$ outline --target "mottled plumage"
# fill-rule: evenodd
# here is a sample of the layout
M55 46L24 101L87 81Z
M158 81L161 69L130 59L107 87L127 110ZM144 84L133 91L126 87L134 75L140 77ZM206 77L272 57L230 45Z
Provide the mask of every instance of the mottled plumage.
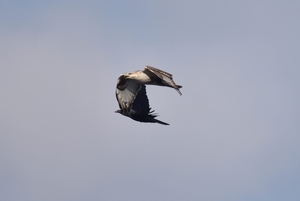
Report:
M132 118L134 120L142 122L146 122L159 123L165 125L170 125L166 123L156 119L157 115L152 112L149 103L146 92L146 85L152 85L165 86L173 88L178 91L179 94L182 95L179 89L182 86L176 85L172 78L172 75L166 72L150 66L145 66L145 70L141 71L137 71L120 75L118 79L116 90L116 97L119 104L120 110L117 110L116 112L128 117Z

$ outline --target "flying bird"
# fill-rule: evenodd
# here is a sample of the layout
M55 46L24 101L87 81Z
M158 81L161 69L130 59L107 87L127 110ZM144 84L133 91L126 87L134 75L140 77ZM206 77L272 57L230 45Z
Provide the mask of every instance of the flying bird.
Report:
M149 66L145 66L145 70L135 71L130 73L122 74L119 76L116 88L116 96L119 106L120 110L114 111L128 117L132 118L134 120L142 122L148 122L157 123L165 125L169 125L169 124L154 118L158 116L158 115L152 112L155 110L151 110L146 92L146 85L152 85L165 86L173 88L181 95L182 95L179 89L183 86L176 85L173 79L171 74L153 67Z

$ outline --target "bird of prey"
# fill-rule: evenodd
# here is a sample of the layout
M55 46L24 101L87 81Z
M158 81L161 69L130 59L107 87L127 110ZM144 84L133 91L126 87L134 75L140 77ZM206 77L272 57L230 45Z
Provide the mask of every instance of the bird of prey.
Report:
M116 88L116 97L119 104L120 110L117 110L116 112L128 117L132 118L134 120L142 122L148 122L157 123L165 125L170 125L154 118L159 115L152 113L155 111L150 109L149 103L146 92L146 85L152 85L165 86L173 88L181 95L182 95L179 89L183 86L176 85L172 78L171 74L153 67L149 66L145 66L145 70L135 71L130 73L122 74L119 76Z

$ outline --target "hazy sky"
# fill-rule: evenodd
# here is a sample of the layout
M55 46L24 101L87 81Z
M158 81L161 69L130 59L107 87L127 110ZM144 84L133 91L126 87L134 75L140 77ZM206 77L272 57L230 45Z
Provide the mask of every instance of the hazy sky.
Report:
M300 200L300 38L300 1L259 0L243 1L196 1L190 0L180 1L162 0L144 1L140 0L80 1L15 1L3 0L0 5L0 201L79 201L83 200L124 201L183 201L235 201ZM151 107L161 115L157 118L170 124L170 126L137 122L113 112L119 107L115 97L115 87L119 74L141 69L146 65L151 65L171 73L176 83L183 86L181 97L174 89L152 86L146 88Z

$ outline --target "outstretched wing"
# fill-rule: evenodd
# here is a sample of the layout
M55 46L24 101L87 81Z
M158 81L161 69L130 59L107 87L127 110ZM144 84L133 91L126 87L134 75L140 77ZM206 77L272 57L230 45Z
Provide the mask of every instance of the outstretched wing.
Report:
M173 82L172 74L166 72L151 66L145 66L145 70L143 71L147 71L144 73L148 73L146 72L148 71L152 73L158 77L158 78L162 80L162 83L168 86L174 88L181 96L182 94L179 89L179 88L183 87L179 85L176 85L174 81Z
M137 81L129 79L125 79L125 77L121 75L118 80L117 86L116 89L116 97L119 104L120 109L123 110L129 110L136 96L142 85L137 82Z
M169 124L164 122L154 118L157 117L157 114L153 114L154 111L150 111L151 109L149 105L149 101L147 97L146 91L146 87L145 85L141 85L141 87L137 94L133 103L132 104L130 112L130 116L135 120L143 122L148 122L157 123L165 125L169 125Z
M131 106L131 113L133 113L135 115L148 115L150 111L149 102L148 97L147 99L146 89L145 85L141 85L141 87L138 92Z

